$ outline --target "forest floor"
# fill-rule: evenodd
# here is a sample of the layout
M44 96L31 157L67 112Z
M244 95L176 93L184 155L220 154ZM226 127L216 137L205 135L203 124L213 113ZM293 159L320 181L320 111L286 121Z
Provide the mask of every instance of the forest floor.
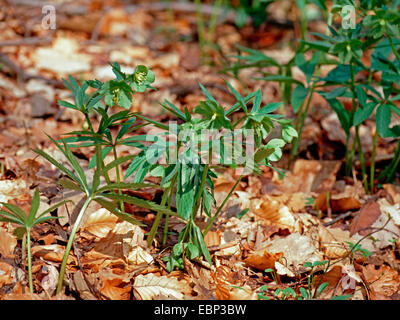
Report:
M243 179L205 239L213 261L212 267L200 259L194 261L184 258L185 269L167 273L164 258L170 251L184 225L178 220L170 219L168 245L163 248L157 240L152 247L148 247L145 240L155 216L153 212L127 205L126 210L149 227L134 226L122 221L97 205L90 206L75 240L65 276L69 284L68 290L58 295L54 294L74 208L68 204L58 209L57 214L60 218L37 226L32 232L34 294L29 294L25 256L20 243L13 234L15 226L0 221L0 299L107 299L118 300L141 299L294 299L301 295L300 288L306 289L314 298L325 299L347 295L352 299L400 299L400 188L394 184L384 184L373 194L366 194L358 177L359 161L355 160L352 178L343 176L343 160L345 149L345 137L337 117L322 98L315 94L304 128L298 157L283 178L270 168L263 168L261 175L248 175ZM131 110L165 123L175 118L162 111L159 102L167 99L179 107L187 106L191 110L204 97L197 83L201 83L226 107L236 101L226 88L223 79L227 79L240 93L262 89L264 104L280 100L280 87L276 83L251 79L251 70L243 70L240 82L219 72L235 52L235 44L256 48L284 63L295 55L289 45L295 36L291 26L268 25L256 30L250 26L239 29L230 22L219 24L216 30L216 41L220 50L207 50L210 65L202 64L199 46L197 42L195 13L173 12L141 10L130 12L121 5L106 11L94 1L88 7L84 1L75 1L69 12L57 9L57 29L45 31L37 20L42 17L40 8L28 5L0 5L0 201L17 204L28 212L35 187L40 190L40 206L44 209L63 199L71 199L77 204L83 196L65 192L53 182L60 174L55 168L31 150L39 147L61 161L63 156L52 144L46 134L59 139L62 133L81 129L84 121L79 112L58 107L57 100L68 99L70 94L61 81L71 73L79 79L111 79L112 72L108 62L118 62L124 70L133 72L135 66L141 64L151 67L157 77L153 85L157 90L135 95ZM240 174L232 169L221 171L215 182L215 196L218 203L222 202ZM377 168L384 168L396 146L391 140L379 140L377 151ZM371 153L373 123L368 122L359 129L365 153ZM136 195L148 200L159 201L161 190L151 189ZM74 150L84 169L93 155ZM277 167L286 170L289 163L286 151ZM123 156L137 151L122 146L118 151ZM248 207L250 211L239 220L237 213ZM293 117L292 111L287 107L286 116ZM318 262L312 270L306 264ZM327 283L323 290L319 290L321 283ZM147 133L144 127L138 134ZM317 23L310 28L319 29Z

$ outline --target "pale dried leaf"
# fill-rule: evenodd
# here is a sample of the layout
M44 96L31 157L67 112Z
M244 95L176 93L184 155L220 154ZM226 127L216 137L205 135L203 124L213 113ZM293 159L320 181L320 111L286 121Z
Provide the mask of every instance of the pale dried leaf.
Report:
M186 280L178 280L174 278L165 276L158 276L151 273L146 275L140 275L135 278L135 281L133 286L136 299L145 300L150 300L154 299L157 295L162 295L171 299L176 299L178 300L185 299L187 295L190 295L191 289L188 284Z
M17 241L14 236L13 236L3 228L0 228L0 256L3 257L8 258L12 258L14 255L14 250L17 244Z
M109 231L113 229L118 220L118 217L111 213L107 209L102 208L90 214L83 228L83 230L87 231L95 235L100 238L104 238L109 232Z
M316 248L313 242L309 237L301 235L298 233L294 233L284 238L274 239L271 243L266 249L271 254L283 253L283 258L285 262L286 267L294 268L301 272L306 271L306 269L302 267L305 262L309 262L322 261L323 257L322 253Z
M5 285L10 284L13 282L13 278L12 276L14 269L14 267L6 262L0 261L0 287L4 286Z
M15 180L0 180L0 202L8 202L8 200L15 199L21 196L26 192L27 188L26 182L22 179L17 179ZM1 209L2 205L0 205Z
M50 264L46 266L48 268L48 272L46 276L44 276L41 282L42 287L48 294L50 296L53 294L57 286L58 279L59 275L59 273L56 267Z
M325 251L326 256L333 259L338 258L344 257L349 251L349 246L347 242L353 242L350 236L350 232L346 230L347 231L337 228L326 228L321 225L318 229L319 233L319 239L321 246Z
M64 254L65 250L65 247L57 244L53 244L49 245L41 245L32 247L32 255L34 256L41 257L46 260L54 262L61 262L63 259ZM77 260L70 254L67 261L69 263L75 262L73 261Z
M396 293L397 293L400 288L400 275L396 271L385 265L381 265L377 270L374 265L367 265L366 267L362 267L362 272L372 291L373 298L378 299L386 299Z

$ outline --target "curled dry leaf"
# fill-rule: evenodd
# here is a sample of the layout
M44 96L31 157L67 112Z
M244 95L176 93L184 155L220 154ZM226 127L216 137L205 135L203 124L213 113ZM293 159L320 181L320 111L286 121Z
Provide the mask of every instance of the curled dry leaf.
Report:
M396 271L389 267L385 265L381 265L378 269L373 265L370 264L365 267L362 267L362 273L369 284L371 291L371 299L384 300L397 293L400 288L400 275Z
M229 267L225 265L221 265L216 268L216 272L212 273L212 277L216 286L216 290L215 293L218 300L249 300L256 299L256 295L251 288L247 285L241 283L240 278L241 280L240 273L234 271Z
M0 256L3 257L8 258L12 258L14 255L14 250L17 244L17 241L14 236L7 232L4 228L0 228Z
M117 276L113 277L112 276L108 278L105 278L101 277L102 283L103 281L103 286L101 290L101 293L107 297L112 300L129 300L130 298L131 285L130 285L129 281L127 282L123 279Z
M139 300L152 300L161 295L166 298L174 300L180 300L190 298L191 290L190 286L186 280L177 280L176 278L164 276L158 276L152 273L145 275L140 275L135 278L135 281L133 286L135 298Z
M269 252L267 248L265 248L256 251L252 253L244 260L248 265L257 269L263 271L268 268L273 268L275 267L275 263L279 261L283 257L283 253L281 252L273 254Z
M330 190L333 186L336 180L336 175L339 170L341 165L341 161L321 161L300 159L295 162L292 172L288 172L282 181L278 181L281 185L281 190L285 193L293 193L300 192L305 194L309 194L312 192L320 192Z
M391 197L392 203L399 204L400 202L400 187L392 184L383 184L383 188L389 195ZM379 201L383 200L384 199L380 199Z
M95 259L104 258L121 259L131 265L138 265L144 263L149 264L153 262L153 257L146 251L147 245L144 239L144 232L140 227L124 221L116 224L106 237L101 239L91 251L86 255L88 258Z
M373 219L377 216L378 210L381 212L378 204L373 206L374 210L369 211L369 215L365 214L368 217L363 220L360 216L360 221L355 225L354 230L358 230L358 232L352 235L353 243L360 241L362 238L361 244L363 248L368 250L372 252L392 245L394 239L398 239L400 236L399 228L396 225L394 219L389 215L385 213L381 213L375 220Z
M57 244L53 244L49 245L41 245L32 247L32 255L37 257L41 257L46 260L48 261L57 262L61 262L63 258L65 250L65 247ZM67 261L68 265L70 263L76 262L76 258L72 255L70 254Z
M21 179L17 179L15 180L1 180L0 183L0 202L8 202L8 200L19 198L20 196L24 195L27 189L27 186L25 180ZM1 204L0 207L1 209Z
M311 192L314 180L318 173L322 168L321 164L317 161L311 160L306 160L300 159L295 162L292 172L288 172L281 183L281 187L282 191L289 193L300 192L307 194Z
M352 242L349 231L338 228L326 228L321 225L318 229L319 238L320 244L324 251L326 257L334 259L344 257L349 251L349 246L347 242Z
M283 204L278 200L273 199L271 196L266 195L260 199L255 199L251 201L250 210L255 214L260 217L268 221L272 225L278 226L283 228L287 228L291 232L295 231L296 227L296 220L294 216L287 206Z
M5 286L3 285L11 284L13 281L13 277L12 275L14 268L13 266L5 262L1 261L0 262L0 287Z
M397 226L400 226L400 198L398 202L393 205L389 204L389 202L385 199L379 199L378 202L380 206L381 211L392 218L394 222Z
M369 227L380 217L381 213L379 204L375 202L368 202L361 208L360 212L353 220L350 226L350 231L351 235L356 233L360 233L360 235L365 235L370 232Z
M48 270L48 272L46 276L44 276L41 282L42 287L48 294L50 296L53 294L57 286L58 279L59 275L59 273L56 267L50 264L46 266Z
M118 220L118 217L111 213L107 209L102 208L90 214L83 228L83 230L87 231L95 235L100 238L106 237L110 230L114 228Z
M286 237L282 238L275 239L265 248L269 253L274 254L283 253L283 257L280 261L284 261L283 265L288 268L302 272L306 271L306 269L302 267L305 262L309 262L322 261L323 257L322 253L317 249L313 242L309 237L302 235L298 233L293 233ZM283 272L283 267L279 269ZM283 273L283 275L287 273Z
M147 264L151 264L154 260L151 254L150 254L141 247L139 246L133 246L135 247L130 247L129 250L125 256L127 260L128 264L133 265Z
M221 232L219 231L210 231L205 235L204 240L207 246L208 247L217 246L221 244Z

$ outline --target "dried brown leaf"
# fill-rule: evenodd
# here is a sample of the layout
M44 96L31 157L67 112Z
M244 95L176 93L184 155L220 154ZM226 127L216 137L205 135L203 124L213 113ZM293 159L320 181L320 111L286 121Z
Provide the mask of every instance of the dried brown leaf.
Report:
M141 300L152 300L161 295L170 299L175 299L179 300L187 298L191 293L191 288L186 280L179 280L175 278L171 277L163 276L158 276L151 273L146 275L140 275L135 278L135 281L133 286L136 299Z
M0 228L0 256L7 258L13 258L14 256L14 250L17 244L17 241L14 236L13 236L3 228Z
M379 300L383 299L387 299L391 296L398 292L400 288L400 275L394 270L386 265L382 265L377 268L372 264L362 267L362 272L371 289L371 298Z
M95 235L100 238L106 237L110 230L114 228L118 220L118 217L111 213L107 209L102 208L90 214L83 228L83 230L87 231Z

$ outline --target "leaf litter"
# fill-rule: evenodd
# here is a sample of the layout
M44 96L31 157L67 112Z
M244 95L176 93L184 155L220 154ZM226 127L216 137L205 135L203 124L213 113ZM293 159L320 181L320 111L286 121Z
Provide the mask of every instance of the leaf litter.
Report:
M203 261L190 261L184 257L185 270L167 273L162 258L169 251L157 246L149 248L145 239L149 229L123 222L106 210L92 207L78 233L73 253L68 260L67 269L71 286L82 299L189 299L256 299L261 286L266 285L272 288L304 287L311 274L307 263L330 262L315 268L314 283L329 282L321 298L328 299L334 296L349 294L355 299L399 299L400 193L399 187L391 184L382 185L386 194L366 195L360 181L339 180L341 161L331 160L298 159L282 179L277 173L267 168L259 176L249 175L241 182L205 240L215 264L211 267ZM67 110L58 115L55 100L67 98L68 92L50 81L75 72L85 78L107 79L111 73L106 61L117 60L125 71L133 64L147 64L156 72L156 86L159 90L145 97L139 96L133 101L132 109L165 121L170 116L161 114L156 102L166 97L178 106L193 105L199 101L201 95L187 85L201 79L217 88L215 94L229 105L231 99L217 89L222 82L214 69L188 58L188 49L177 42L160 42L156 51L149 44L149 39L156 36L148 27L157 19L145 12L135 13L135 24L129 23L133 18L122 10L113 9L99 25L99 35L114 37L122 35L131 41L115 42L103 38L83 46L83 35L70 30L79 28L79 24L63 22L50 44L28 49L9 47L7 53L17 62L33 74L43 76L23 83L1 74L0 87L2 95L8 97L5 115L0 124L0 159L5 165L0 182L0 201L27 205L33 193L30 189L39 184L43 197L39 200L42 207L48 207L62 191L48 186L59 174L55 167L30 153L30 148L40 145L60 162L65 161L59 151L49 146L43 130L57 134L81 128L83 122ZM65 294L54 296L58 268L62 259L73 207L68 204L52 214L64 217L56 222L60 225L49 224L51 231L39 230L34 234L32 252L36 294L28 294L25 261L12 261L20 253L21 241L13 234L14 226L0 221L0 299L73 299ZM342 141L335 116L332 112L318 126L314 121L305 125L305 143L299 147L305 150L323 130L331 141ZM217 203L221 203L239 176L231 170L225 170L215 179L215 196ZM227 52L244 36L229 26L220 25L229 29L228 36L220 38L222 50ZM173 24L182 34L190 35L191 31L187 17L179 17ZM289 60L293 54L289 49L266 50L277 58ZM278 85L270 83L262 89L272 94L267 99L275 100ZM43 99L49 102L49 108L37 110L37 101L45 103ZM246 77L246 86L254 87L256 82ZM82 162L86 163L93 155L82 155ZM244 209L250 209L243 217L236 216ZM154 198L158 195L144 192L143 196ZM334 217L351 212L335 222ZM71 197L76 204L81 198ZM175 87L185 88L180 93ZM189 52L198 52L195 46ZM14 113L22 116L16 120ZM93 23L90 32L96 29Z

